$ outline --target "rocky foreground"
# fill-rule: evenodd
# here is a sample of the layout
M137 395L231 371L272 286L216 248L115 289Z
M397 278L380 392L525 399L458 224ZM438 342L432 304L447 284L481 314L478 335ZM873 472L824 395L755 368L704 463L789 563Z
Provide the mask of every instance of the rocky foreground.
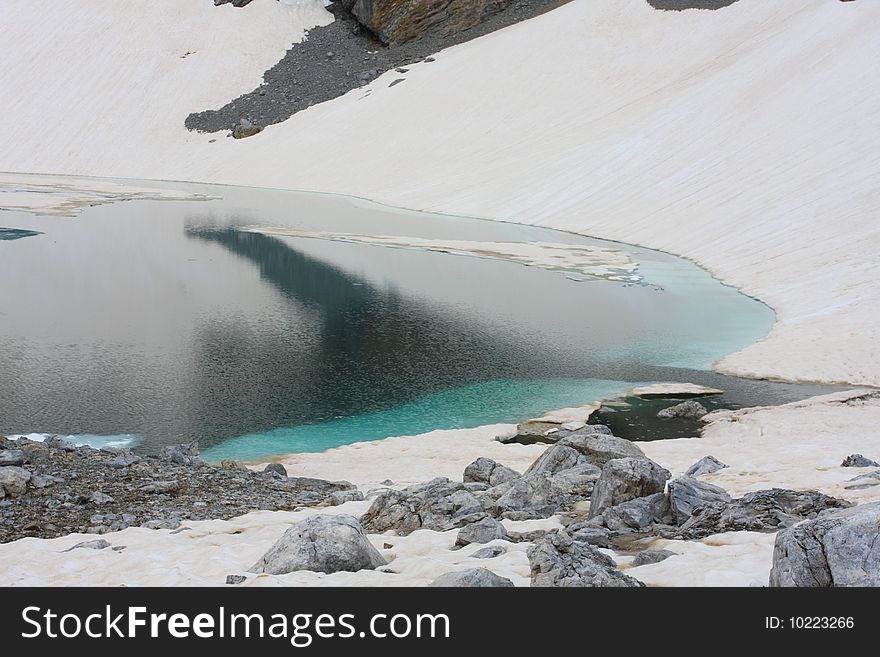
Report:
M671 550L641 549L660 538L694 541L725 532L777 533L770 584L774 586L880 586L880 502L857 505L816 491L773 488L736 497L700 478L728 466L708 455L674 480L663 466L646 457L637 444L614 436L601 424L566 430L522 474L489 458L479 458L465 468L460 482L441 477L401 489L382 488L366 493L373 500L363 515L317 513L293 525L253 564L241 564L242 574L229 575L228 584L242 583L254 574L280 575L301 571L331 573L376 570L379 577L395 568L375 546L375 535L406 536L418 530L438 532L458 531L452 550L486 544L471 556L486 561L486 566L441 574L433 586L513 586L512 581L493 572L491 562L516 544L527 550L532 586L643 586L642 582L620 570L611 555L635 553L634 566L656 563L675 555ZM288 477L280 466L271 463L264 472L249 471L232 462L216 467L201 462L195 445L172 447L157 457L140 457L124 450L92 450L51 439L45 443L0 441L0 507L4 542L24 536L57 536L75 531L102 534L129 526L175 529L183 520L232 517L256 509L284 509L337 504L363 497L350 483ZM562 527L519 532L508 530L503 522L552 518ZM873 469L877 462L860 455L849 455L841 465ZM880 482L880 469L855 476L855 486L874 486ZM105 550L111 543L97 538L76 547Z
M154 529L176 529L185 520L227 519L257 510L291 510L306 506L337 504L353 499L363 499L351 483L285 476L284 468L276 464L268 466L265 472L254 472L234 462L225 462L218 468L202 461L195 443L166 448L160 456L139 456L127 449L78 447L62 439L50 438L43 442L21 439L13 441L0 437L0 543L27 537L51 538L74 533L102 534L138 526Z

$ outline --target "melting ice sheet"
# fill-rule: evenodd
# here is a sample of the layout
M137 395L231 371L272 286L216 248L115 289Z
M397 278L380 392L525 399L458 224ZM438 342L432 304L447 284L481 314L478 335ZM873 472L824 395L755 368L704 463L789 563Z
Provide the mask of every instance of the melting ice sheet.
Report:
M456 255L466 255L499 260L505 260L552 271L574 272L590 278L632 282L642 280L636 273L637 265L628 254L620 250L592 245L538 241L534 242L496 242L373 235L364 235L323 231L311 231L280 227L252 227L241 227L242 231L267 235L319 239L403 249L418 249Z

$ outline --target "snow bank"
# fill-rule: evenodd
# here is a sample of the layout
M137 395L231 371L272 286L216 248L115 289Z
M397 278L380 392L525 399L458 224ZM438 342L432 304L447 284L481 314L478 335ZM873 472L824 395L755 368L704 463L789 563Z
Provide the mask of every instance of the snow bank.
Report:
M9 129L0 134L0 170L193 180L350 193L406 207L536 224L659 248L691 258L777 309L779 321L767 339L721 361L720 370L758 376L880 385L880 356L875 309L880 301L880 268L876 265L880 203L880 92L873 64L880 56L880 3L815 0L742 0L720 11L656 12L643 0L576 0L550 13L440 53L434 62L414 65L403 83L389 88L394 72L334 101L313 107L245 141L184 132L183 121L188 112L216 107L251 88L305 27L331 19L318 2L257 0L242 11L201 2L137 0L109 5L101 0L6 0L3 4L4 39L0 40L0 110Z

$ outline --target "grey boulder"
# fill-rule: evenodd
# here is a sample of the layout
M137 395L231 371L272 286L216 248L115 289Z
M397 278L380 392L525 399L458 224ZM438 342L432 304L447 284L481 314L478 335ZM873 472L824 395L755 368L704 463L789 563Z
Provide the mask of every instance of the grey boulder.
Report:
M271 462L266 465L263 470L264 473L271 473L286 477L287 473L286 468L280 463L275 462Z
M655 493L655 494L633 499L606 509L599 518L604 526L613 531L643 531L656 524L667 524L673 521L668 496L664 493Z
M689 476L685 475L672 480L669 484L669 498L674 522L681 525L690 518L694 510L712 502L725 503L731 500L730 495L720 487L700 481Z
M481 548L469 555L471 558L482 559L489 559L494 558L506 553L507 549L503 546L499 545L494 545Z
M466 467L463 474L463 482L468 483L484 483L493 487L519 478L520 474L514 470L502 465L491 459L484 457L480 457Z
M474 543L488 543L497 539L507 539L508 535L507 531L503 525L495 519L488 516L478 521L467 525L461 528L458 533L456 538L455 545L461 547Z
M598 516L607 509L627 501L664 491L666 481L670 476L669 471L647 458L634 458L630 457L610 460L603 466L601 475L596 482L592 495L589 516L591 518Z
M741 498L726 502L711 502L694 510L692 515L677 531L677 536L687 539L698 539L714 534L732 531L772 532L794 525L803 520L816 518L821 512L852 506L849 502L814 491L796 491L775 488L749 493Z
M342 490L333 492L325 499L329 506L337 506L352 501L363 501L365 496L357 489L350 489L348 490Z
M542 518L549 517L558 509L553 484L553 478L548 472L537 472L517 480L503 495L498 498L494 508L499 515L519 520L533 518Z
M250 568L249 572L279 575L301 570L328 573L347 571L372 570L387 563L369 541L357 519L348 515L315 515L289 528L261 559Z
M712 456L706 456L701 459L688 468L685 474L691 477L697 477L706 474L712 473L725 468L730 467Z
M880 464L859 454L853 454L846 457L840 467L875 467L880 466Z
M538 472L545 472L552 475L563 470L569 469L577 465L580 458L582 458L581 454L573 448L558 444L550 447L543 452L531 465L524 473L525 476Z
M446 573L440 576L429 585L431 587L443 587L447 588L454 587L458 588L463 587L514 587L513 581L500 576L485 568L473 568L465 570Z
M645 550L636 555L632 563L633 567L657 563L677 554L669 550L661 549L659 550Z
M773 587L880 587L880 501L824 514L817 518L779 532L776 538L769 584Z
M0 451L0 467L9 466L20 466L24 464L26 460L25 452L17 449L4 449Z
M565 530L548 535L534 544L527 552L531 569L531 587L635 587L644 586L641 582L620 572L612 559L587 543L576 541Z
M662 419L679 418L687 418L698 419L708 414L708 410L700 403L693 400L689 400L673 406L663 409L657 413L657 417Z
M628 457L637 458L645 458L644 454L640 448L630 441L603 433L587 432L582 429L560 440L558 444L573 448L584 456L587 462L601 468L609 461Z
M31 481L32 477L31 472L23 468L16 466L5 466L0 469L0 499L7 497L17 497L24 494L27 489L27 484Z
M201 459L198 441L193 441L188 443L164 447L161 452L162 457L180 465L200 466L205 462Z
M463 483L453 482L445 478L437 478L427 482L411 486L402 490L385 490L379 493L368 510L360 520L367 531L378 533L393 529L400 535L406 535L420 528L443 531L462 526L475 521L486 515L483 505Z

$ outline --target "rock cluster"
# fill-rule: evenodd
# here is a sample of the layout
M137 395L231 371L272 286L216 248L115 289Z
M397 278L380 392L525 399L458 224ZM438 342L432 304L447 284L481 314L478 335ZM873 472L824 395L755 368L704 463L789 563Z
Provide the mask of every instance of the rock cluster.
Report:
M537 587L640 587L642 583L618 570L613 560L588 543L576 540L565 531L559 531L538 541L527 551L531 569L531 585Z
M174 529L183 521L235 517L254 510L291 510L302 506L330 505L361 496L351 483L285 476L275 471L257 473L233 464L218 468L202 462L196 443L168 447L158 456L137 455L125 449L78 447L56 437L39 442L22 439L13 441L0 437L0 520L0 543L30 536L51 538L77 532L100 534L133 526Z

